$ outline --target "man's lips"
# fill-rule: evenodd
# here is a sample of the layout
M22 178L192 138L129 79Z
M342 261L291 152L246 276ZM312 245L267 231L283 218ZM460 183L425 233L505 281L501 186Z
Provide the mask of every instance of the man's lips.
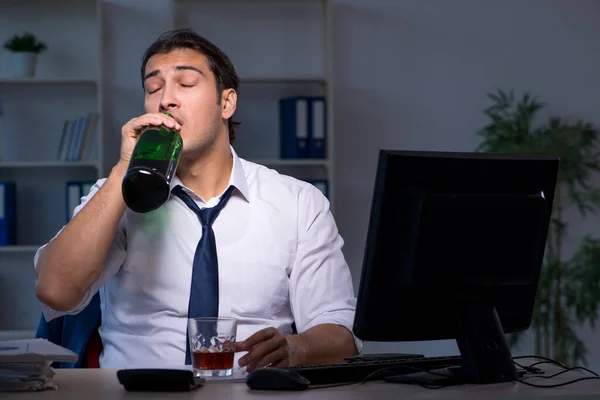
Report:
M171 116L179 125L183 125L183 123L181 122L180 118L175 115L174 116L171 112Z

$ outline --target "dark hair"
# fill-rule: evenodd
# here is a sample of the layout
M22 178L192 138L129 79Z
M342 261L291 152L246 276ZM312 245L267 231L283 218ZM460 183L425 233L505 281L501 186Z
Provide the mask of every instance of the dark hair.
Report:
M226 54L210 41L200 36L190 29L177 29L165 32L145 51L141 68L142 85L145 72L146 64L153 55L158 54L165 54L177 49L193 49L203 54L207 57L210 70L214 74L216 82L217 98L217 104L221 103L221 94L223 90L230 88L238 91L239 78L232 63ZM229 138L231 144L235 139L236 127L241 123L233 121L231 117L228 121Z

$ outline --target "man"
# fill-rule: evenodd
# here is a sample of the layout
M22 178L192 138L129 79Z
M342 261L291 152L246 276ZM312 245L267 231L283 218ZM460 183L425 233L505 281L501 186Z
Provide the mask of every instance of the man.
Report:
M146 114L132 119L122 127L120 159L107 178L99 180L77 208L71 221L47 244L36 252L36 294L41 302L46 320L81 312L99 290L101 300L102 322L99 331L104 347L99 366L120 368L138 365L175 365L184 363L187 343L186 332L194 252L202 235L202 227L197 216L179 196L172 195L164 205L153 212L139 214L127 209L122 196L121 183L138 136L143 127L163 124L178 130L183 138L183 149L172 189L181 185L199 208L215 207L230 186L233 191L212 226L216 238L218 259L219 315L238 318L236 353L237 363L249 371L269 365L278 366L339 362L359 351L361 344L351 333L355 303L350 273L341 251L343 242L338 233L326 199L314 186L239 158L231 146L236 133L232 117L236 109L238 78L231 61L215 46L188 29L164 33L145 53L141 70Z

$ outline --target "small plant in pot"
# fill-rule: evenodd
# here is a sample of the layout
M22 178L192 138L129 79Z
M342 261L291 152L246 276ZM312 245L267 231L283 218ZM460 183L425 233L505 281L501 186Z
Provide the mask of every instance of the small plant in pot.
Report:
M21 35L16 34L5 41L4 46L5 49L13 53L13 69L15 77L31 77L35 75L37 60L37 56L47 48L47 45L39 40L36 36L31 33L27 32Z

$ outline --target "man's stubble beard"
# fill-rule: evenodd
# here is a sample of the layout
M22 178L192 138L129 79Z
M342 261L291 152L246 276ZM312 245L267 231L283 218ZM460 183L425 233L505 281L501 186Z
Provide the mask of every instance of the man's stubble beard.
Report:
M184 145L181 155L181 161L188 163L192 163L198 160L209 157L211 153L215 151L219 137L219 133L213 128L200 137L196 136L196 139L187 145Z

